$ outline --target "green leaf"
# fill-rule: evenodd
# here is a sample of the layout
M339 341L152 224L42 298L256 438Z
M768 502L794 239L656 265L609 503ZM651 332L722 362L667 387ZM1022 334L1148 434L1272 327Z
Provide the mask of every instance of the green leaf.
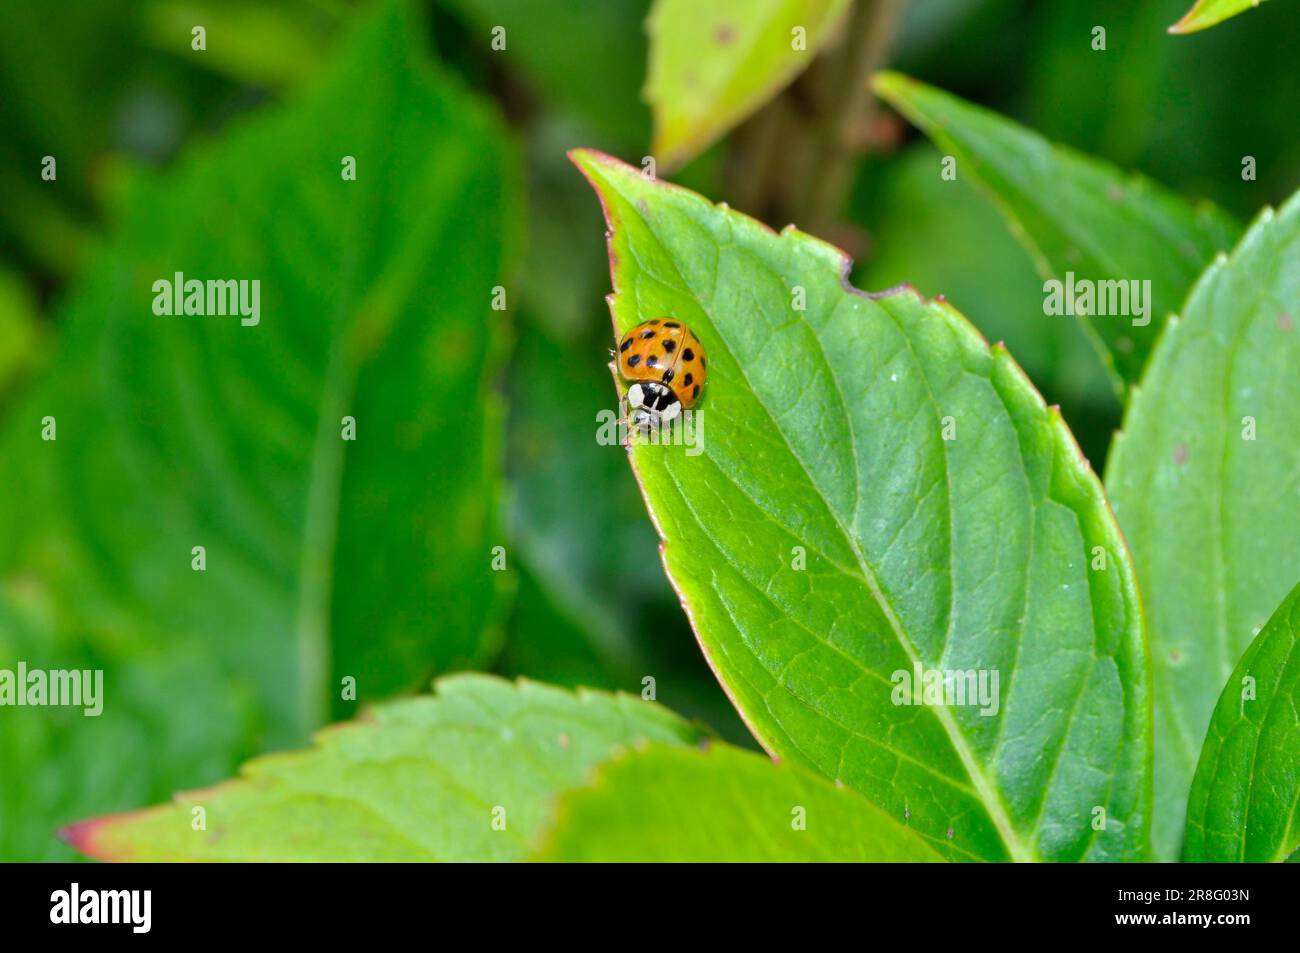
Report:
M1296 195L1277 214L1266 210L1230 256L1217 259L1194 288L1180 319L1171 321L1133 398L1107 468L1107 487L1139 572L1150 633L1156 715L1155 845L1165 860L1178 855L1189 786L1214 705L1237 659L1300 575L1300 408L1295 399L1300 358L1300 314L1294 310L1300 291L1300 195Z
M774 763L765 757L722 745L710 745L707 750L653 745L625 753L600 765L592 785L571 791L561 801L556 825L535 860L570 862L935 862L943 860L922 838L851 790L841 788L799 765Z
M932 841L943 856L986 859L1109 859L1139 856L1145 848L1149 803L1149 718L1141 617L1127 553L1100 489L1057 413L1048 409L1004 349L989 347L954 309L906 290L873 299L845 285L848 263L839 250L790 228L780 233L593 151L573 155L602 199L612 236L613 315L620 330L652 316L673 315L693 327L708 354L710 378L699 411L706 421L702 450L639 441L630 455L664 544L664 561L713 667L766 750L849 785ZM894 688L916 666L999 678L998 707L895 705Z
M259 725L235 744L207 716L169 729L187 738L194 783L206 783L260 748L298 744L330 718L356 711L339 689L350 675L361 703L426 683L434 672L484 663L495 654L505 574L491 571L492 547L505 542L496 518L501 492L501 415L493 390L504 345L502 316L490 309L515 233L514 166L498 120L420 56L404 3L394 1L366 20L318 87L292 103L246 120L164 177L135 188L123 224L73 294L63 317L63 351L34 393L16 406L0 439L0 484L29 490L0 498L0 577L38 588L58 609L72 665L93 658L113 692L127 692L136 658L181 647L207 657L142 701L137 723L148 723L146 712L208 689L199 678L258 699ZM260 322L244 327L240 315L155 315L153 284L178 272L189 278L260 281ZM111 783L84 791L96 811L140 804L140 789ZM151 753L132 749L138 778L158 776ZM57 418L57 441L40 439L45 416ZM345 156L356 157L356 181L341 177ZM343 440L344 416L356 420L356 441ZM195 546L205 546L205 571L192 569ZM116 704L131 711L137 701L118 695Z
M1186 34L1206 29L1249 9L1259 6L1263 0L1196 0L1191 9L1177 22L1169 27L1168 32L1174 34Z
M646 95L651 107L655 126L653 152L662 171L676 168L695 156L779 92L810 64L849 4L847 0L715 0L707 5L690 0L657 0L647 21L650 48Z
M1300 774L1297 770L1297 754L1300 750L1300 587L1294 587L1236 665L1218 701L1199 760L1188 804L1184 860L1191 862L1283 862L1300 848Z
M629 696L583 691L575 694L534 683L513 683L481 674L440 679L435 696L404 700L376 708L368 717L321 732L311 750L263 757L245 766L239 779L202 791L178 795L174 804L82 822L64 833L79 851L103 860L354 861L466 861L523 859L551 817L554 796L581 783L593 766L625 746L641 742L691 744L700 741L699 731L664 708ZM194 829L197 808L202 806L206 829Z
M1141 282L1143 309L1130 299L1126 314L1080 316L1121 391L1137 381L1168 314L1177 309L1197 276L1218 250L1228 247L1240 233L1237 224L1206 203L1194 207L1152 182L1053 143L993 113L899 74L885 72L874 79L875 92L926 133L944 153L956 158L956 175L968 176L987 192L1033 257L1044 280L1100 282L1104 281ZM1048 297L1045 284L1043 321L1066 319L1046 312ZM943 185L935 168L936 188Z

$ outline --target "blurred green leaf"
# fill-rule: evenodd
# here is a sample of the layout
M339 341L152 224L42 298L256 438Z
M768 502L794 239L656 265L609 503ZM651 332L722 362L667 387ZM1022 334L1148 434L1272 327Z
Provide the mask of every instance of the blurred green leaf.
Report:
M1189 5L1189 0L1134 3L1129 0L1095 0L1087 4L1056 3L1036 5L1033 28L1018 31L1032 38L1016 61L1025 63L1024 73L1011 73L1013 85L1002 94L1027 124L1052 140L1075 145L1124 169L1138 170L1181 194L1208 197L1241 219L1251 220L1262 205L1286 199L1300 179L1300 146L1284 90L1294 90L1295 50L1300 44L1300 17L1293 3L1269 3L1250 16L1236 19L1229 29L1211 30L1184 41L1167 37L1163 30ZM1090 42L1092 28L1102 23L1107 30L1107 50L1096 51Z
M657 0L647 22L650 45L650 60L645 92L653 113L655 129L653 151L662 172L680 167L770 99L807 68L847 8L849 0L715 0L707 5L690 0Z
M1194 287L1180 318L1170 321L1130 405L1107 467L1107 488L1139 573L1150 634L1156 719L1155 844L1161 858L1177 858L1189 785L1216 700L1241 653L1300 575L1300 407L1296 400L1296 370L1300 365L1300 316L1294 308L1300 292L1300 199L1298 194L1279 213L1263 213L1230 256L1215 261Z
M564 687L582 686L606 689L630 689L635 686L635 678L625 658L633 653L628 634L603 615L603 605L586 612L590 607L563 603L563 588L541 579L523 555L519 569L519 587L513 602L505 642L495 672L511 677L526 676Z
M840 251L790 228L780 235L682 189L655 182L608 156L583 150L573 156L602 199L611 231L615 318L622 330L652 315L675 315L696 330L710 358L702 454L687 456L681 446L638 443L632 458L664 542L666 564L711 663L766 749L851 786L954 858L1120 859L1142 856L1147 841L1150 725L1141 617L1127 553L1100 489L1059 416L1048 410L1003 348L990 350L953 308L905 293L873 299L844 286L848 264ZM915 666L999 677L998 708L895 705L892 695Z
M577 115L600 136L628 148L643 148L649 129L649 114L637 96L645 75L646 49L642 26L649 0L545 0L438 0L441 4L458 12L473 28L474 40L485 56L522 76L541 93L545 104Z
M664 708L628 696L589 692L574 694L534 683L513 684L485 675L463 675L440 679L432 696L381 705L362 720L321 731L311 750L263 757L244 766L240 778L207 790L178 795L174 804L79 823L65 834L77 849L98 859L141 861L471 861L523 859L553 814L553 797L581 783L593 766L626 746L644 741L689 745L701 739L699 731ZM195 831L192 811L204 809L206 828Z
M1177 22L1169 27L1169 32L1175 34L1186 34L1206 29L1249 9L1259 6L1263 0L1196 0L1190 10Z
M0 45L0 128L0 176L6 183L5 203L0 203L0 236L32 271L61 281L78 274L103 219L112 219L104 197L108 169L124 155L156 164L171 158L186 139L197 132L211 133L252 98L243 83L279 90L317 71L346 13L330 0L289 0L273 9L242 0L142 0L136 4L109 0L78 0L56 30L49 29L49 5L41 0L12 0L4 6ZM191 50L191 29L203 24L212 40L205 51ZM41 178L46 155L57 161L57 179Z
M131 40L142 12L134 5L102 0L78 3L75 15L62 16L57 29L51 29L49 5L38 0L12 0L4 5L0 45L0 177L5 183L4 201L0 205L0 237L4 237L6 257L21 255L51 274L66 276L82 261L93 197L96 150L109 140L114 114L113 105L137 70ZM48 181L41 177L46 155L54 158L56 179ZM111 43L104 42L107 36L121 38Z
M221 676L214 667L211 649L195 638L173 633L172 639L125 637L107 646L87 646L60 624L56 608L32 578L10 580L0 595L0 668L15 671L18 660L26 663L29 671L76 668L105 669L102 714L87 717L80 708L4 707L0 746L0 771L8 782L0 785L0 857L6 861L71 860L77 855L56 837L57 826L85 817L88 813L139 805L168 795L179 787L224 776L232 769L227 759L252 754L251 740L260 737L266 728L249 683ZM115 652L127 664L114 664L107 652Z
M30 291L17 272L0 267L0 408L4 407L17 384L24 378L43 355L43 334L38 322L36 307Z
M943 860L925 840L857 794L793 763L776 764L762 756L715 743L706 750L652 745L623 754L599 765L592 785L571 790L560 801L559 820L535 860L569 862L935 862Z
M521 322L534 324L567 347L570 356L581 355L584 359L570 370L583 381L579 386L587 393L592 378L604 383L608 376L601 357L608 345L603 343L610 324L604 302L606 260L601 237L591 233L592 212L588 192L580 181L576 181L564 152L575 141L582 141L581 124L551 116L543 116L530 125L524 142L526 187L528 198L527 242L521 269L522 289ZM601 398L607 400L606 388L601 387Z
M1215 709L1197 767L1189 800L1183 859L1190 862L1282 862L1300 849L1300 774L1296 770L1300 745L1300 584L1288 595L1233 669Z
M1013 232L1030 250L1044 279L1084 281L1149 281L1148 313L1142 316L1114 315L1080 316L1122 391L1137 382L1150 351L1168 315L1178 308L1195 278L1215 253L1233 242L1239 228L1222 213L1206 204L1193 208L1159 186L1057 145L995 114L899 74L887 73L876 76L875 91L927 134L941 150L957 159L957 175L967 174L991 196Z
M307 79L319 69L325 59L338 22L319 3L285 2L273 6L245 0L154 0L145 7L144 40L157 49L187 58L193 64L249 84L274 89L286 88ZM192 30L199 25L205 29L205 48L201 51L192 50Z
M356 678L356 698L366 702L422 683L432 672L486 663L496 652L505 574L491 571L492 549L506 541L496 519L501 489L501 410L490 389L502 358L502 318L489 307L513 243L516 171L495 118L420 60L401 3L388 3L365 24L322 85L294 104L258 117L162 179L133 191L128 218L74 294L65 315L64 351L40 386L13 413L0 440L0 479L32 492L3 498L0 573L49 594L77 654L101 659L111 704L128 709L129 674L143 646L198 646L209 661L157 687L158 703L185 697L222 682L254 691L265 730L232 750L221 726L200 722L175 726L224 773L250 748L298 743L331 715L351 714L356 702L342 696L343 678ZM195 279L260 280L260 323L242 327L241 316L154 315L152 283L178 272ZM124 791L109 785L85 793L95 810L123 806ZM130 765L144 779L156 770L148 753ZM57 442L40 439L45 416L57 418ZM195 546L206 547L206 571L191 570ZM345 155L357 160L356 181L340 176ZM343 440L343 417L356 418L356 441Z

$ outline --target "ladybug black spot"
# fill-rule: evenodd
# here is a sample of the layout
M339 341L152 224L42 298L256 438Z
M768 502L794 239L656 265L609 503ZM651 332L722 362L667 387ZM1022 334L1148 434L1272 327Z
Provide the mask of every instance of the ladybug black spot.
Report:
M635 354L627 359L627 363L628 367L636 367L641 361L641 354Z
M700 389L699 385L695 385L692 392L692 398L694 399L698 397Z
M640 336L643 340L655 338L655 330L645 330Z
M694 359L694 353L691 348L686 348L682 354L682 358L686 361L690 361Z
M656 325L660 323L659 319L653 319L646 323L653 325Z
M683 379L683 384L689 387L693 382L693 374L687 373Z
M665 328L671 328L673 329L678 328L682 325L676 322L665 322L664 325Z
M661 378L664 383L671 383L675 376L675 371L670 368L665 370ZM687 375L687 383L689 384L691 376Z
M676 342L670 339L663 341L664 352L671 353L676 349Z
M631 345L632 342L630 337L622 342L619 348L620 352L626 352Z
M654 354L649 354L646 359L646 365L653 368L658 366L658 357Z

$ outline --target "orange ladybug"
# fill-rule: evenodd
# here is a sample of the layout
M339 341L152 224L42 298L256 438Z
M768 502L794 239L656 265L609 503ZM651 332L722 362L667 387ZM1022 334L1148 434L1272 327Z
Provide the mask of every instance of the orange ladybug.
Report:
M617 357L619 371L624 378L632 383L627 394L628 403L634 412L630 422L638 429L645 429L654 424L671 421L685 408L691 408L698 400L707 376L707 359L701 343L693 331L683 323L671 318L656 318L635 326L620 339Z

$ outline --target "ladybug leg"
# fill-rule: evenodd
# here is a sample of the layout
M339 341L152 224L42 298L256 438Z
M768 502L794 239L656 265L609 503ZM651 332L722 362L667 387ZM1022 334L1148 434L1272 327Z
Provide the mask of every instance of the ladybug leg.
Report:
M629 422L629 430L642 434L647 433L655 421L657 416L654 411L642 408L636 410L630 415Z

